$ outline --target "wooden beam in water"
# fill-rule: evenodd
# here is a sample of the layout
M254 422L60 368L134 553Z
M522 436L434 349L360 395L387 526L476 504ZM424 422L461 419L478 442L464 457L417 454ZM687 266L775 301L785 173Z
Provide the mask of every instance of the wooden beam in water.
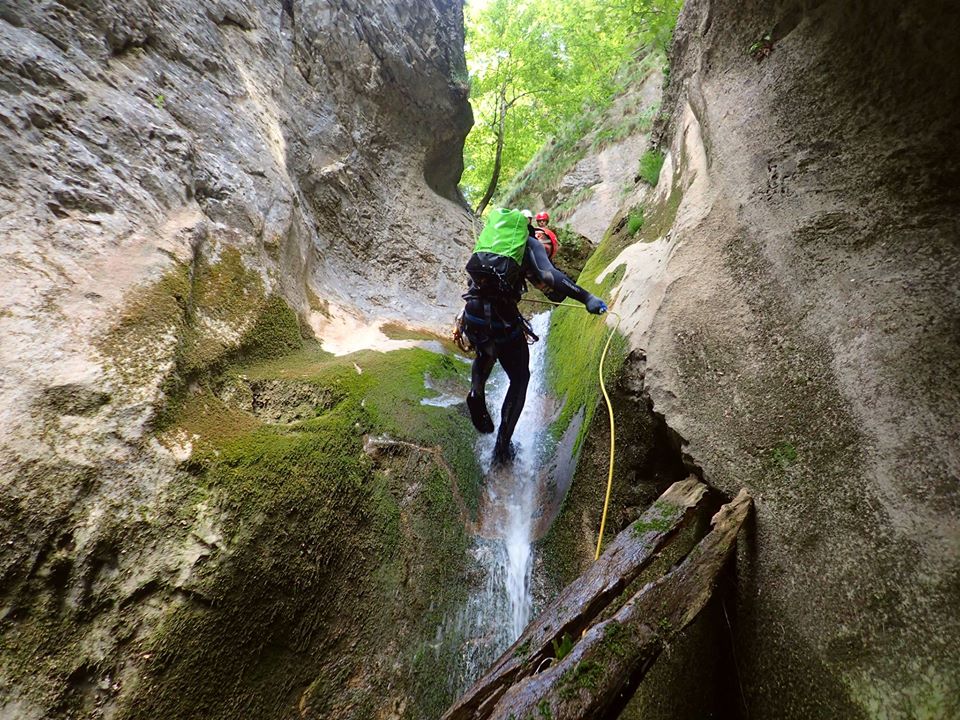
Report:
M521 636L493 665L445 714L442 720L482 720L491 717L505 694L527 678L540 677L539 673L555 659L554 645L564 642L564 637L578 639L674 538L694 521L708 488L692 476L673 484L640 518L619 534L600 557L528 626Z

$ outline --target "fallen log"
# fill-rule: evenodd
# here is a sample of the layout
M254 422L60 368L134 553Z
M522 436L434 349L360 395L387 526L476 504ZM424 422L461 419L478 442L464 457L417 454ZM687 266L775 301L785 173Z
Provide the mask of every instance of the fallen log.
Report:
M660 579L647 585L622 606L611 618L593 626L563 659L538 674L523 679L508 690L485 717L495 720L521 720L541 717L556 720L592 720L617 717L647 671L670 640L691 623L710 598L718 576L735 545L735 541L752 505L751 497L743 489L734 500L721 508L712 521L713 529L689 554L682 564Z
M482 720L488 718L502 696L520 681L539 672L556 657L556 648L579 637L640 574L664 547L696 518L697 510L706 492L706 486L692 476L673 484L644 514L616 537L598 561L594 563L531 623L518 639L493 665L444 715L442 720Z

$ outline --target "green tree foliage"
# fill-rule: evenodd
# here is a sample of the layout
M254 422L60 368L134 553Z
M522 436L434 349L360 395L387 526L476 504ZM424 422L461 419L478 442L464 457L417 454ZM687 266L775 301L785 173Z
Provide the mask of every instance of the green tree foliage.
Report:
M476 123L465 144L465 171L461 185L467 197L482 211L495 193L517 174L550 136L590 108L605 107L618 90L619 71L634 54L668 44L682 0L468 0L467 10L467 57L471 75L471 97Z

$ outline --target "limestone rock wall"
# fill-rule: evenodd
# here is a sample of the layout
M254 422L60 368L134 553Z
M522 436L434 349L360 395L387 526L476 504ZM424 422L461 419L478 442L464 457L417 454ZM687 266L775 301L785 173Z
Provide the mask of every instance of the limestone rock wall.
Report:
M48 385L106 382L96 343L116 322L140 286L156 282L177 263L216 262L224 248L235 248L267 292L280 292L305 318L332 303L364 313L426 324L444 322L457 298L468 225L458 194L462 141L472 121L463 83L462 10L458 3L393 3L372 14L351 2L260 3L231 1L194 5L158 2L6 2L0 10L0 233L2 237L3 408L6 429L30 439L35 416L24 411ZM136 385L149 388L171 360L177 333L157 333L150 351L136 358L145 376ZM250 313L205 318L203 331L227 348L249 326L258 303L251 301Z
M634 345L646 349L646 386L656 409L685 441L683 448L711 483L731 495L745 485L756 499L756 523L741 544L736 571L738 600L731 611L744 700L752 718L945 718L958 716L960 532L960 424L960 251L958 247L960 144L956 109L960 94L956 12L946 3L776 2L689 1L678 24L667 97L668 121L658 128L668 156L647 212L671 229L653 242L629 245L608 267L627 266L615 303ZM672 717L668 695L652 706L661 716Z
M191 453L189 436L182 446L157 444L153 434L168 395L191 388L194 380L266 331L276 349L298 345L290 305L305 332L337 311L437 326L457 301L469 223L457 190L463 139L472 121L466 94L461 3L402 0L375 6L348 0L216 0L200 3L153 0L8 0L0 7L0 430L0 718L100 713L133 687L132 645L147 636L168 602L192 602L197 569L225 551L231 534L214 502L198 502L182 463ZM23 683L24 663L37 665L36 678ZM57 665L52 658L67 651L75 660Z

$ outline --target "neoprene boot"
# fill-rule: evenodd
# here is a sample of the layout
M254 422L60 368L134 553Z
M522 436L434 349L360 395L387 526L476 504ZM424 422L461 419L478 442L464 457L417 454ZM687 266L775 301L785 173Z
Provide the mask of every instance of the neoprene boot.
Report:
M502 436L498 434L498 437L493 452L493 460L494 464L504 464L514 461L516 454L516 446L510 440L504 441Z
M471 419L478 432L486 434L494 432L494 425L486 407L485 398L472 391L466 396L466 403L469 410Z

